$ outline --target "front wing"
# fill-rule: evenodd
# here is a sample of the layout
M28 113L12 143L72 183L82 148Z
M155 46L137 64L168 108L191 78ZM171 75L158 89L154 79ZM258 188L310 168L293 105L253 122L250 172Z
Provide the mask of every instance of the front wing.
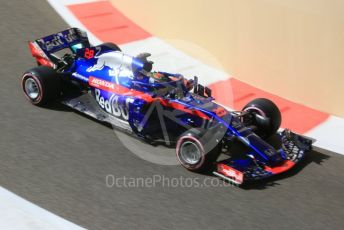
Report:
M250 181L263 179L278 174L282 173L289 170L294 166L301 161L301 160L309 150L311 150L313 140L310 139L292 132L286 128L284 131L278 133L281 143L281 147L278 151L285 155L285 159L282 163L278 165L273 167L269 167L264 165L257 164L250 160L246 167L239 166L229 160L221 161L217 163L217 169L214 173L215 175L220 177L235 184L241 184L245 181Z

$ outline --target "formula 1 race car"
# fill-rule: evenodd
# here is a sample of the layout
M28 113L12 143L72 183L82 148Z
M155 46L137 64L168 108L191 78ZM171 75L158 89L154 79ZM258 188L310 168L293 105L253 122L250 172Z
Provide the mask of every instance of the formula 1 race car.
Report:
M34 41L29 43L30 50L37 62L38 66L25 72L22 78L22 88L28 100L35 105L42 106L57 100L70 107L80 112L88 115L100 121L109 123L117 128L130 133L150 143L162 143L175 147L178 160L186 169L197 172L211 170L216 175L235 184L241 184L245 181L263 179L288 170L298 163L312 147L312 140L287 130L279 131L281 120L281 114L277 106L270 100L263 98L259 98L250 102L240 111L231 111L215 102L210 88L199 84L197 76L189 80L180 74L152 71L153 63L146 58L150 55L145 53L133 57L123 53L118 46L112 43L106 43L94 46L89 43L87 36L84 32L76 28L71 28L66 30ZM278 138L278 144L273 145L268 141L272 135ZM228 157L219 161L220 154Z

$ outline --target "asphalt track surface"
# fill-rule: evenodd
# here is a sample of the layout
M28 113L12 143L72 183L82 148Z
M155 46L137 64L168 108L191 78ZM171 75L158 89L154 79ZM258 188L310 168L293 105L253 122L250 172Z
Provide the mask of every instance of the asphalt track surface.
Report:
M80 115L57 104L49 108L40 108L30 105L23 96L19 83L23 71L33 66L34 62L29 53L26 41L64 29L67 25L63 21L45 1L31 0L18 0L14 1L2 1L0 9L0 29L1 33L0 60L0 96L0 185L47 210L88 229L252 229L343 229L344 225L344 156L318 149L311 153L300 166L285 174L264 182L251 184L243 188L230 187L176 188L157 186L150 188L132 188L106 187L105 176L111 174L117 177L151 177L155 175L163 175L168 178L179 177L197 178L201 180L210 176L191 173L178 166L163 166L150 163L139 158L126 149L114 134L112 129Z

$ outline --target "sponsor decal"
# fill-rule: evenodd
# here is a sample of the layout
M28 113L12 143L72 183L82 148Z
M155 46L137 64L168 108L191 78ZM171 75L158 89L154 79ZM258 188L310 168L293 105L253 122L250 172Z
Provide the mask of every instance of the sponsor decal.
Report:
M41 47L47 51L49 51L64 44L63 41L62 41L60 36L56 35L54 35L52 39L47 41L44 41L44 39L40 39L36 41L40 44Z
M108 73L110 77L111 76L114 76L115 77L119 75L120 69L111 70L111 68Z
M106 81L102 79L96 78L92 76L90 76L89 80L89 84L90 86L98 88L103 90L110 91L115 89L116 84L108 81Z
M74 30L73 31L72 29L67 31L67 34L64 34L64 32L60 32L60 33L54 35L48 37L37 40L37 41L41 47L45 50L49 52L50 51L57 47L64 46L64 44L65 44L63 40L67 41L67 43L72 43L78 40L78 37ZM49 38L49 40L44 40L47 39L48 39Z
M96 64L90 67L85 71L90 72L92 72L97 70L101 70L106 66L113 70L120 67L121 65L121 63L115 61L115 57L114 57L108 53L107 53L96 56L97 57L97 61Z
M98 51L93 57L98 59L94 65L89 67L86 71L89 72L97 71L102 70L106 67L110 68L109 69L108 72L109 76L111 76L115 77L115 80L118 85L119 83L119 79L120 77L124 77L133 78L132 65L133 58L132 57L119 52L110 52L98 55Z
M101 92L99 89L95 89L95 94L96 100L101 108L105 110L106 112L111 114L118 118L120 118L126 121L128 121L129 117L129 104L133 102L133 98L125 98L125 100L121 102L120 103L119 97L120 96L116 94L112 94L110 98L108 100L104 98L101 94Z
M73 29L69 29L67 34L63 34L63 32L59 33L58 35L64 38L68 43L72 43L76 41L77 39L78 41L78 37L77 35Z
M223 164L219 164L218 167L218 172L230 178L235 180L236 182L241 183L243 182L243 173L228 166Z

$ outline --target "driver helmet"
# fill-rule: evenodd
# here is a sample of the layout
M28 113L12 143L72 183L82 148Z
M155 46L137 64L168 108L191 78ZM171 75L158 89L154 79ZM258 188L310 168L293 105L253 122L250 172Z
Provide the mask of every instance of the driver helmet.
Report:
M161 82L166 82L170 80L168 76L167 75L160 72L152 72L151 71L150 76L154 81Z

